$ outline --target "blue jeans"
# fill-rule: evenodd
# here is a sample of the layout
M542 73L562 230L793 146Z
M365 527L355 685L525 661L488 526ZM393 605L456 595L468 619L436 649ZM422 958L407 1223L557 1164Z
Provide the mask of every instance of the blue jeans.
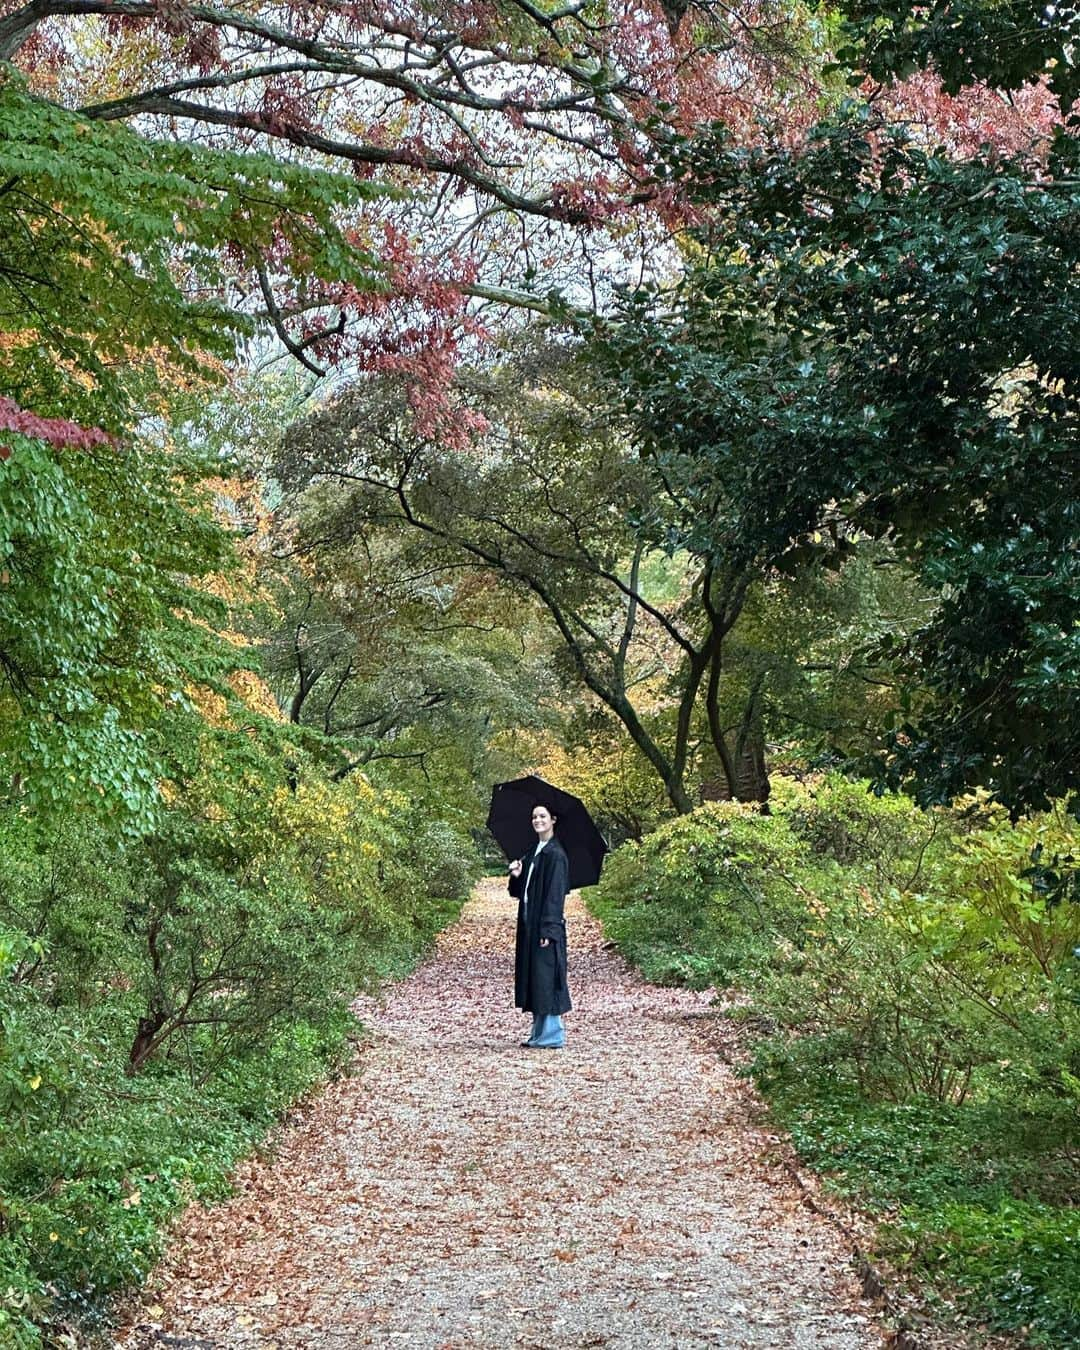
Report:
M565 1043L565 1034L561 1016L555 1015L534 1015L532 1028L528 1042L531 1046L539 1048L562 1048Z

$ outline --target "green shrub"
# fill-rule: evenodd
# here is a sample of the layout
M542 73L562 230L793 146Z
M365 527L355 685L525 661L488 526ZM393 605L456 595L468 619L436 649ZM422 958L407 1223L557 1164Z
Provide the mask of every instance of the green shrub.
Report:
M901 1103L869 1102L852 1082L831 1075L827 1045L814 1036L789 1047L768 1041L758 1046L753 1070L777 1121L787 1129L804 1160L827 1178L828 1186L883 1217L877 1254L966 1303L977 1316L1001 1329L1029 1328L1035 1345L1070 1346L1080 1334L1078 1313L1080 1185L1075 1163L1077 1136L1052 1114L1042 1115L1039 1104L1007 1090L960 1106L917 1098Z
M898 795L872 795L864 783L829 775L808 785L782 784L773 799L775 806L783 811L794 833L807 844L813 853L854 869L860 881L874 884L877 891L891 886L902 890L915 886L940 857L958 823L943 812L930 813L914 808L910 800Z
M1075 949L1080 943L1080 906L1049 906L1023 875L1035 848L1068 852L1075 828L1063 811L1011 825L1002 812L984 812L976 823L941 812L923 813L901 798L875 798L854 785L829 781L795 798L787 813L793 829L821 857L844 863L840 871L819 869L807 882L814 919L803 944L782 949L776 959L744 976L758 1010L793 1036L827 1037L834 1068L848 1064L865 1095L896 1101L920 1095L957 1103L994 1085L1000 1064L1010 1065L1015 1088L1024 1077L1027 1089L1062 1093L1065 1074L1075 1073L1080 1018L1070 992Z
M607 860L602 880L589 899L613 941L657 983L688 983L700 988L730 980L740 968L766 959L778 940L798 941L808 917L797 874L808 853L781 816L763 817L750 807L732 803L710 803L691 814L672 820L640 842L627 842Z
M969 1302L981 1308L993 1330L1025 1330L1030 1344L1054 1347L1074 1346L1080 1342L1080 1210L1024 1203L1009 1197L990 1207L953 1203L926 1210L905 1207L891 1233L896 1250L904 1251L938 1282L961 1290Z
M39 1350L41 1338L36 1322L44 1315L48 1303L43 1281L32 1274L27 1267L25 1250L20 1243L3 1235L12 1217L9 1204L0 1198L0 1345L11 1350Z
M1080 1342L1078 1247L1080 1197L1080 905L1048 902L1031 871L1033 859L1077 856L1077 823L1061 809L1014 823L978 801L959 813L920 811L903 797L874 797L862 785L828 777L809 784L775 783L770 819L731 804L704 807L614 854L593 903L611 938L649 977L695 985L734 983L747 997L739 1009L758 1036L750 1071L805 1160L839 1190L881 1216L880 1252L961 1301L973 1315L1001 1329L1025 1329L1033 1345L1064 1346Z
M230 1172L288 1106L341 1064L359 1027L348 1006L357 991L408 967L460 904L470 877L468 852L452 858L458 842L434 831L411 856L412 821L407 802L355 778L339 785L297 774L292 788L251 778L218 781L210 765L205 780L169 806L152 837L120 840L95 823L74 820L48 835L22 814L0 817L0 1346L37 1346L42 1328L52 1336L100 1317L107 1296L142 1279L157 1258L167 1218L190 1199L217 1199L228 1192ZM438 845L438 886L452 898L428 900L428 864Z
M463 832L442 820L423 820L409 831L407 848L410 864L418 875L425 879L424 894L431 899L459 900L468 894L480 874L480 859L472 840Z
M230 1170L290 1102L321 1080L341 1059L357 1024L343 1007L318 1026L296 1023L281 1027L269 1043L245 1057L231 1056L220 1062L212 1078L193 1082L186 1066L175 1060L158 1062L136 1077L124 1076L124 1043L84 1062L85 1074L78 1093L67 1095L61 1105L44 1095L27 1127L5 1132L0 1148L0 1191L8 1263L18 1275L15 1288L34 1292L49 1284L48 1316L64 1322L77 1316L85 1320L107 1294L141 1280L158 1256L163 1225L177 1208L193 1198L214 1199L227 1194ZM34 1317L44 1317L44 1300L33 1303Z

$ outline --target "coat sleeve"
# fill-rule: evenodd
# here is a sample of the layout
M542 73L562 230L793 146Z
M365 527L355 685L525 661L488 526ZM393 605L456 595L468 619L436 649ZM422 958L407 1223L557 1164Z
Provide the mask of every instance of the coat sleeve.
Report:
M539 919L539 934L540 938L559 939L563 936L564 905L568 881L568 862L565 852L560 848L558 852L553 854L549 871L546 881Z
M512 897L520 899L524 877L524 867L522 874L516 877L512 875L508 875L508 884L507 888L509 893Z

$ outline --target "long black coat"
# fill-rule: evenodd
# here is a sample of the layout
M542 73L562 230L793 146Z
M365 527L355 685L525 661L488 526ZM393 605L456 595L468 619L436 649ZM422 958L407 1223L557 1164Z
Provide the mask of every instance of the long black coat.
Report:
M562 847L554 837L536 857L535 850L524 858L521 876L509 878L509 893L519 899L515 959L515 1006L536 1015L560 1015L572 1009L566 975L567 956L564 905L568 882L568 859ZM527 907L520 901L531 869L535 872L529 882ZM547 938L550 944L541 948L540 938Z

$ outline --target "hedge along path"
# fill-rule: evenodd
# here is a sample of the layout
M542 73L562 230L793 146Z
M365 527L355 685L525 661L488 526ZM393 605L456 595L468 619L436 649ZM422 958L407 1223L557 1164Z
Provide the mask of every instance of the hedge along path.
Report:
M125 1350L156 1346L346 1350L368 1345L434 1347L699 1347L856 1350L883 1344L872 1314L858 1299L847 1253L834 1229L807 1208L783 1171L765 1160L770 1137L747 1122L745 1089L695 1030L709 996L648 986L611 952L576 896L568 906L571 989L576 1003L563 1052L521 1050L527 1019L512 1009L513 906L499 880L482 882L427 964L360 1011L374 1032L359 1052L358 1075L330 1085L282 1135L272 1158L248 1162L238 1173L236 1196L217 1208L189 1208L132 1324L114 1339Z

